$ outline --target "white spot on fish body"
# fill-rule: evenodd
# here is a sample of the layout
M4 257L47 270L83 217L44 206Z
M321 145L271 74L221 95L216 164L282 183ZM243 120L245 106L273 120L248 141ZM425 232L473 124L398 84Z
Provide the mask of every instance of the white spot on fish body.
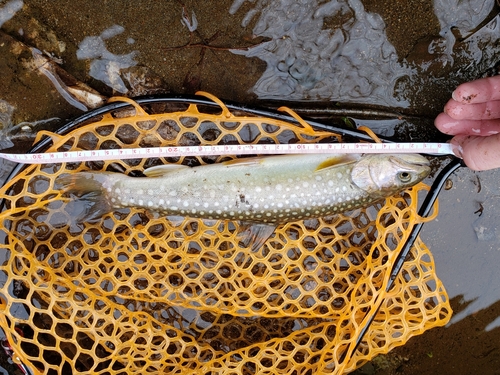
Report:
M149 206L147 207L153 207L154 204L153 201L148 201L147 205Z
M164 199L160 199L158 203L160 204L158 205L163 205L165 203Z
M333 187L334 185L334 183L331 179L330 181L329 179L328 184L329 187Z
M154 193L155 192L151 189L148 189L147 193L149 194L147 195L153 195Z
M171 190L169 193L170 196L176 196L177 195L177 191L175 190Z
M342 173L338 172L337 173L337 176L340 180L343 176Z
M141 207L143 205L143 201L144 200L140 199L139 198L138 203Z
M184 208L185 207L189 206L189 202L188 201L184 201L183 204Z
M281 191L282 189L282 185L281 184L277 184L275 187L275 188L277 191Z
M131 190L129 188L125 188L127 189L124 189L124 193L126 194L130 194Z
M323 178L319 175L318 175L314 178L318 181L321 181L322 179Z
M204 204L203 202L203 207L208 208L209 205L206 201Z
M258 186L256 186L255 189L256 192L261 192L262 190L262 188Z
M302 184L303 187L306 188L310 185L309 184L307 181L304 181Z

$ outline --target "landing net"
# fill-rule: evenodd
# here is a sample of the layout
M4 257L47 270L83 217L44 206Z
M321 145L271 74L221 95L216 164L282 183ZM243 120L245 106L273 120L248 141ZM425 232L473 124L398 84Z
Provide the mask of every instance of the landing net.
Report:
M0 282L0 323L14 352L14 360L25 364L36 374L339 374L350 372L377 355L404 344L411 337L447 323L452 315L447 294L435 273L432 254L418 238L391 291L385 292L391 268L414 223L425 220L417 215L418 203L428 189L424 184L366 208L338 215L280 225L273 236L258 251L246 248L236 240L239 229L238 222L208 222L187 217L158 217L140 209L121 209L89 223L74 219L86 209L81 202L64 196L55 182L57 175L88 170L107 170L139 177L147 167L168 163L179 163L192 166L229 160L228 155L29 165L1 188L0 197L4 199L0 232L1 251ZM197 105L152 104L142 107L129 99L130 107L105 114L64 135L50 134L53 144L46 152L188 145L333 142L337 140L330 132L316 131L301 120L296 124L227 109L218 99L208 96L219 104L218 110ZM366 316L380 305L378 313L359 347L353 352L355 340L366 323Z

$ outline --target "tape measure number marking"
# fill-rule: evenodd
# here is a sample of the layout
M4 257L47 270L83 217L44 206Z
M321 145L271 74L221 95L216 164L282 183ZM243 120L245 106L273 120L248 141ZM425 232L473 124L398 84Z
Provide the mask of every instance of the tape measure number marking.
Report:
M446 143L325 143L323 144L267 144L233 145L189 146L181 146L99 150L89 150L24 154L12 154L0 153L1 158L24 164L37 164L92 161L105 160L119 160L141 158L168 157L197 156L224 155L274 154L301 154L324 153L419 153L437 155L446 155L453 154L450 144Z

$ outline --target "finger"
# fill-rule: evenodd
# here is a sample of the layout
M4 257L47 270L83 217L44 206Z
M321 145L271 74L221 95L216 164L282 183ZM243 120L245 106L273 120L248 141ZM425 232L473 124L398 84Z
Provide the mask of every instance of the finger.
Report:
M462 136L462 135L454 137L451 142L462 156L464 161L469 168L475 170L486 170L500 167L500 134L489 136L490 137L470 136Z
M458 86L452 94L452 98L456 101L470 104L487 102L493 100L500 100L500 76L495 76L493 77L484 78L469 82L464 83Z
M444 106L444 112L454 119L467 119L471 120L492 119L500 119L500 101L492 101L484 103L470 104L463 104L452 99Z
M445 113L442 113L435 118L435 126L443 133L451 135L471 135L488 136L500 133L500 119L492 120L455 120Z

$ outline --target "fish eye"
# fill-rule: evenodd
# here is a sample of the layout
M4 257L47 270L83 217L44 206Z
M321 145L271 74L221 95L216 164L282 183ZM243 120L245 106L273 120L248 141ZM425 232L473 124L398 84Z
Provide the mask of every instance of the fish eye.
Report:
M412 177L410 173L408 172L400 172L398 175L399 180L402 182L407 183L405 182L410 182Z

